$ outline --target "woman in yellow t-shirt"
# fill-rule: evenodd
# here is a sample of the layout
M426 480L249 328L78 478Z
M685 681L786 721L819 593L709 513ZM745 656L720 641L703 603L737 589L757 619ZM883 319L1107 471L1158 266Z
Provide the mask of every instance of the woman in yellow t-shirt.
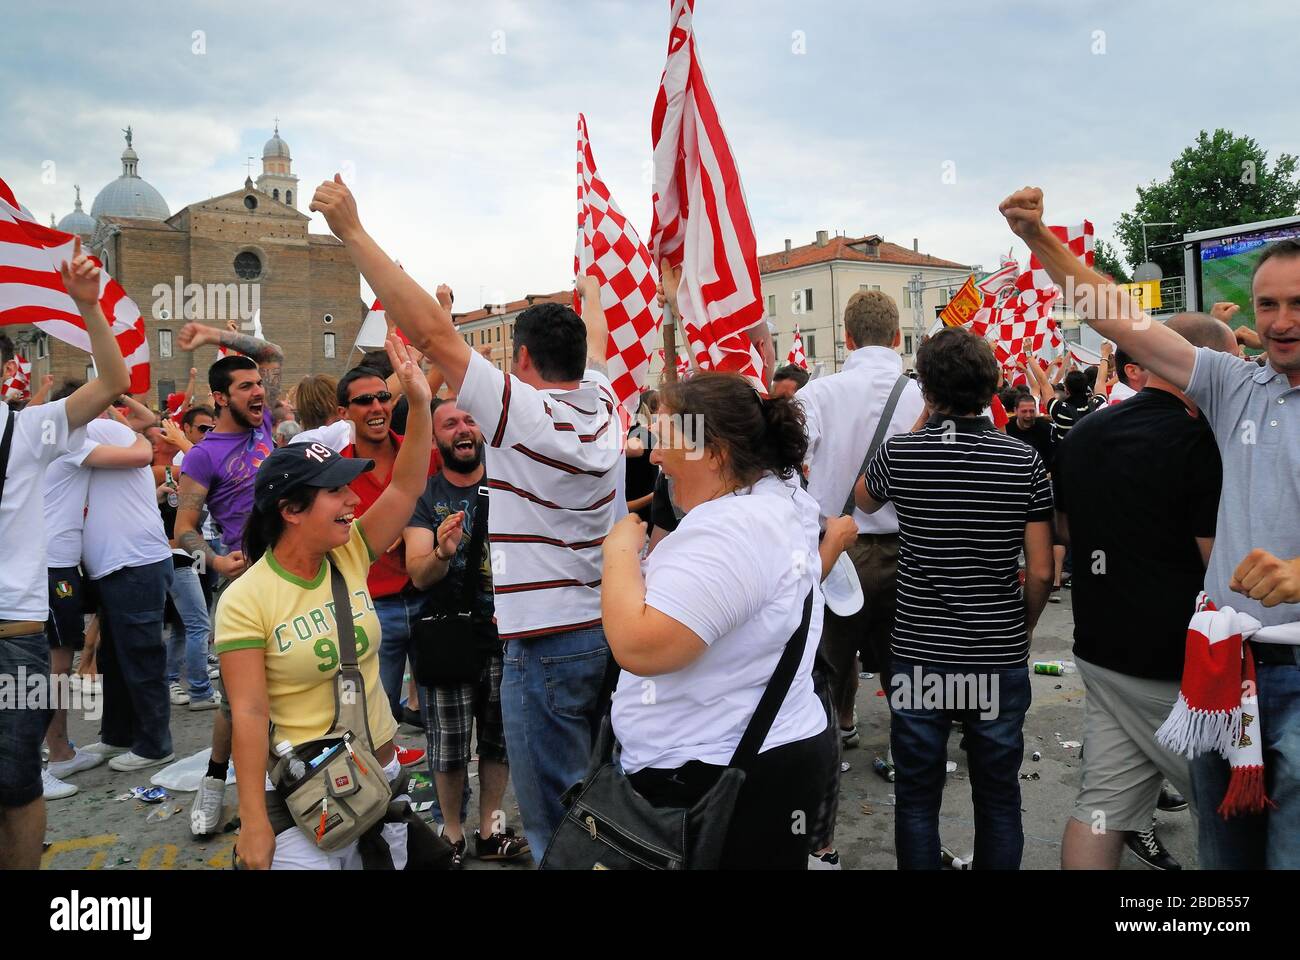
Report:
M369 730L377 758L392 780L400 771L393 742L395 723L379 679L380 623L366 585L368 569L378 554L399 539L425 486L432 441L429 386L403 343L390 336L386 348L410 401L408 432L395 461L389 485L362 518L353 516L361 500L347 485L375 465L372 460L345 458L321 443L292 444L275 450L259 467L254 486L254 506L245 530L244 555L251 566L225 591L216 613L215 640L233 720L233 758L240 789L241 832L235 850L241 866L253 869L334 869L360 866L355 843L333 854L322 854L297 826L275 835L268 817L265 793L254 786L266 780L271 724L275 739L296 745L325 736L335 720L334 685L340 658L328 558L344 577L352 600L358 663L363 679ZM405 864L405 825L393 824L383 827L397 868Z

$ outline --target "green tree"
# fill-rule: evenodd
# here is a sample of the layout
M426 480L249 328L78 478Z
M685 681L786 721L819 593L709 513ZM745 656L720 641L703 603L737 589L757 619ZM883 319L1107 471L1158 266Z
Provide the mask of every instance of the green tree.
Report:
M1116 233L1130 263L1139 264L1143 261L1142 223L1170 221L1179 225L1148 232L1148 243L1166 243L1187 233L1295 215L1300 207L1300 179L1296 178L1297 158L1283 152L1270 164L1265 150L1252 138L1235 136L1230 130L1216 129L1212 135L1202 130L1193 145L1185 149L1171 165L1169 178L1137 188L1138 200L1133 210L1118 217ZM1178 246L1149 251L1150 259L1161 267L1165 276L1182 276L1184 269L1182 249Z
M1096 268L1119 282L1126 283L1131 282L1131 278L1125 264L1121 260L1113 246L1101 238L1095 241L1094 255Z

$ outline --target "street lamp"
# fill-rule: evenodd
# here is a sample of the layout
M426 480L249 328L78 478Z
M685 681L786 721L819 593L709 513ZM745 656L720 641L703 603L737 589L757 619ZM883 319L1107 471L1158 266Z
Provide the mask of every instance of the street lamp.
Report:
M1146 227L1151 226L1178 226L1177 222L1141 222L1143 242L1143 262L1134 270L1134 280L1139 282L1148 281L1159 281L1163 275L1160 267L1150 261L1148 253Z

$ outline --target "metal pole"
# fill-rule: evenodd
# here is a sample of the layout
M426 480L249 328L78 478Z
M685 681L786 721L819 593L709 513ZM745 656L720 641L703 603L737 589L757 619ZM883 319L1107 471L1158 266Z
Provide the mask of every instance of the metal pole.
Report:
M925 328L924 308L922 301L924 286L923 275L918 273L913 275L909 283L909 289L911 293L912 301L914 328L914 339L912 353L913 361L915 365L915 356L920 344Z
M674 312L669 304L665 302L663 312L664 316L662 331L664 347L664 367L661 376L661 381L672 382L677 382L677 355L675 321Z

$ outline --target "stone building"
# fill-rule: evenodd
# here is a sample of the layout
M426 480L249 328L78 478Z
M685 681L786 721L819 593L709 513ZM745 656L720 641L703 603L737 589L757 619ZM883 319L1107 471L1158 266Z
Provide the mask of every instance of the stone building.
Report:
M263 149L263 175L225 194L189 204L172 213L162 195L138 174L139 160L128 127L121 176L98 192L88 216L82 209L78 187L76 209L61 220L59 228L79 234L142 311L149 341L153 382L149 403L158 407L169 392L185 389L191 365L199 369L199 396L206 397L206 369L217 357L212 347L191 354L180 350L175 338L190 319L223 328L229 318L249 325L257 312L265 337L285 349L284 388L313 373L341 374L365 313L358 272L335 237L309 233L310 218L296 209L298 191L288 147L277 129ZM14 346L33 361L33 384L50 371L57 381L88 376L90 356L27 325L5 328Z

